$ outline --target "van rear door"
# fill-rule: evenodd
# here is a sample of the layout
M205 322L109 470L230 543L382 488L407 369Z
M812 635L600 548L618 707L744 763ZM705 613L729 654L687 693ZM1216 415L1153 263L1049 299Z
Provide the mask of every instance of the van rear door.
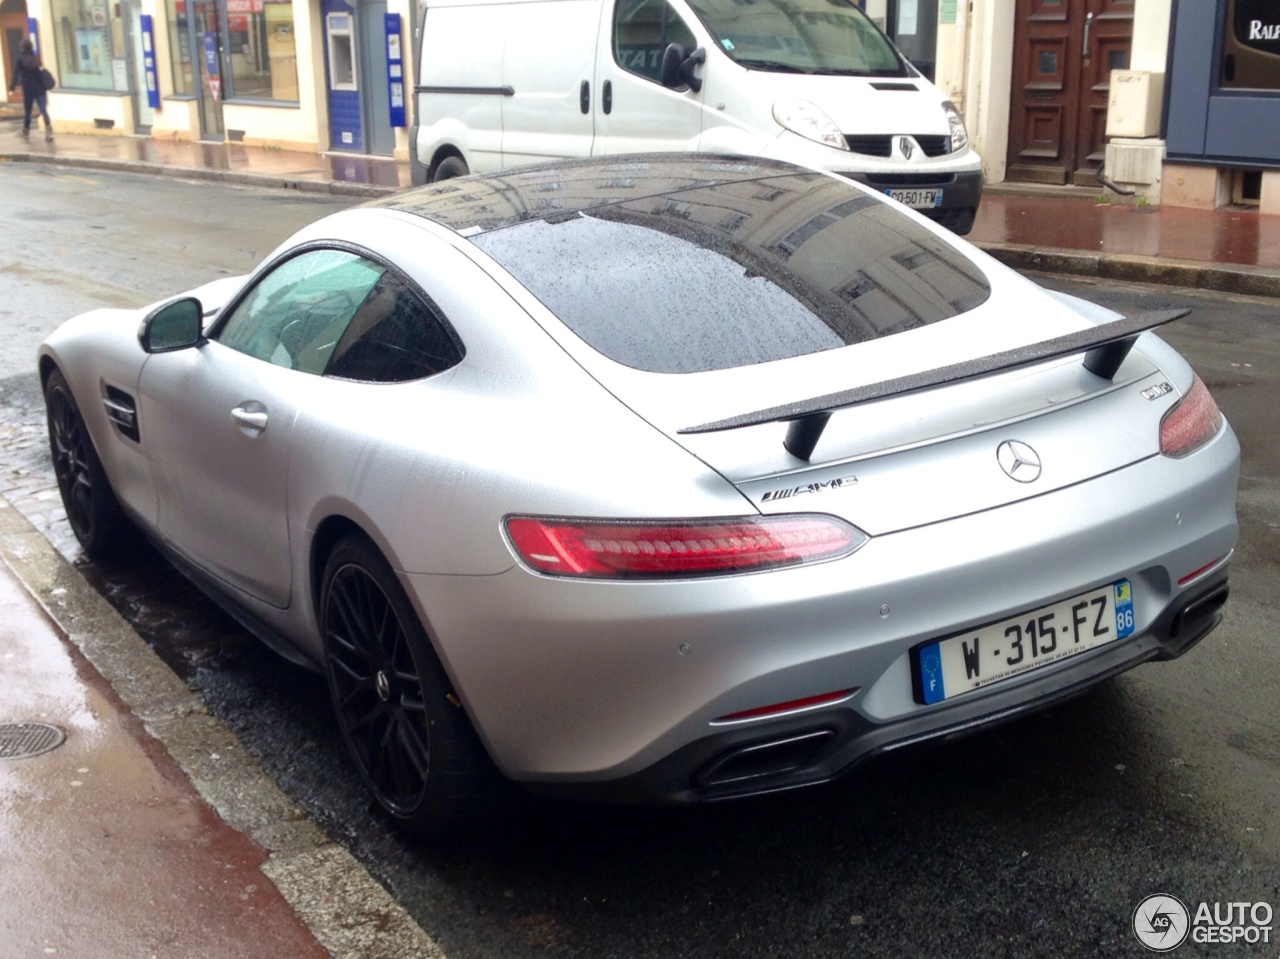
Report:
M700 45L694 24L664 0L604 0L602 5L596 73L599 90L593 102L596 116L593 154L607 154L697 150L703 123L703 94L687 89L675 90L662 86L661 67L664 52L669 43L680 43L690 52Z
M503 131L502 146L504 167L561 158L590 156L594 134L593 100L597 100L594 79L600 0L522 0L493 7L501 18L505 43L503 55L503 81L510 93L502 99Z

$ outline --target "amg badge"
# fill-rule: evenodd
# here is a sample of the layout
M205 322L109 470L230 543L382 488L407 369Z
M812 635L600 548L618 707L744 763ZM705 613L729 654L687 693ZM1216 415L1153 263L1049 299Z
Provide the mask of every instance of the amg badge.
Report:
M810 483L800 486L768 491L761 497L761 502L767 502L774 501L808 493L812 493L849 486L855 485L859 482L856 476L847 476L826 481Z

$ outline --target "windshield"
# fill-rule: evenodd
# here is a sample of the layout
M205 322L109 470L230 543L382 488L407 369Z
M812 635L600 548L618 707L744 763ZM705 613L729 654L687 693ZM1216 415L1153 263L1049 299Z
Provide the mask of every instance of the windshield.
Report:
M912 74L886 38L850 0L757 0L747 3L736 0L689 0L690 4L725 53L743 67L768 71L835 75L904 77Z

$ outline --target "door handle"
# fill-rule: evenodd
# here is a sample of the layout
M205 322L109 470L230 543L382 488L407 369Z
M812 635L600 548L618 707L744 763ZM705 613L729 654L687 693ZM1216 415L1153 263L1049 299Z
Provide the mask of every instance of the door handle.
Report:
M588 80L583 80L580 85L580 109L583 114L588 114L590 110L590 86Z
M268 421L268 414L264 411L254 411L243 406L234 408L231 412L231 419L234 424L240 427L256 433L261 433L265 431Z
M610 114L612 109L612 84L610 80L605 80L603 86L602 105L603 111L606 115Z
M1094 16L1093 12L1088 12L1085 19L1082 48L1082 58L1087 59L1090 57L1089 48L1089 38L1090 30Z

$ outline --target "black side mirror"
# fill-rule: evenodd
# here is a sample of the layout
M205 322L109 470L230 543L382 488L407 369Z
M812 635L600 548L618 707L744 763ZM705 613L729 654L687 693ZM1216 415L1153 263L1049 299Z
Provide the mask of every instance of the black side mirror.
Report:
M148 353L159 353L185 349L197 345L203 341L202 324L202 306L199 300L193 297L184 297L161 305L147 314L142 323L138 335L141 346Z
M680 43L671 43L666 48L662 57L660 78L663 85L671 89L677 89L686 86L694 92L699 92L703 82L694 72L696 67L706 61L705 49L699 47L690 52Z

